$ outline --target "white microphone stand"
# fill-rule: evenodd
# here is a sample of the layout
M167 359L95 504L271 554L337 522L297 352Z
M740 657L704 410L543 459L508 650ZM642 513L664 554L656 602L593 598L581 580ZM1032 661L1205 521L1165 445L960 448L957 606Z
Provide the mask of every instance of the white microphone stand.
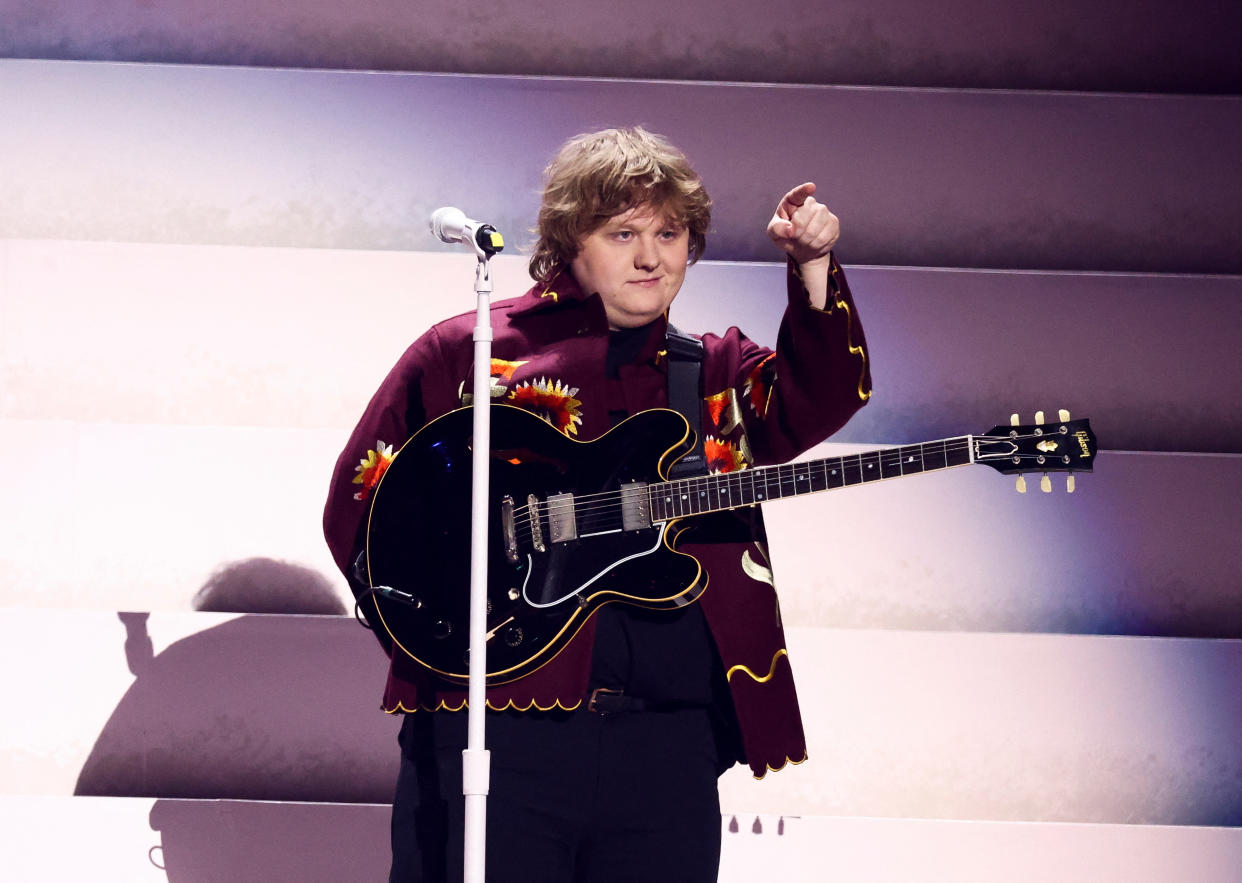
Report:
M472 518L469 645L468 730L467 748L463 751L463 792L465 803L464 832L464 883L485 883L486 810L490 776L490 754L484 746L486 699L486 635L488 556L488 505L490 458L491 343L493 336L490 320L490 298L492 287L488 262L495 252L480 245L476 237L466 237L479 257L476 272L477 316L474 334Z

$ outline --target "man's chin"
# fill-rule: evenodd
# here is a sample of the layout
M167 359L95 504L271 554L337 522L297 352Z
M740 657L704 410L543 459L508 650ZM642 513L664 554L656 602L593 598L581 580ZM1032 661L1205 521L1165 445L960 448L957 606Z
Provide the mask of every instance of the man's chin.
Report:
M650 315L638 315L628 314L624 316L612 317L609 320L609 326L610 330L628 330L642 327L651 323L662 316L663 311Z

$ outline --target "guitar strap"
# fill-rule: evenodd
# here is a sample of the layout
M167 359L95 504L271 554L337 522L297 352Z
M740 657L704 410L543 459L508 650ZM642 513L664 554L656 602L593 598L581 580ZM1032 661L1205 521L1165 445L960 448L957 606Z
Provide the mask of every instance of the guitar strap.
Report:
M701 425L702 421L701 367L704 356L704 347L702 341L668 324L666 334L666 342L669 360L668 365L668 399L670 407L683 415L694 433L695 441L693 449L670 469L669 479L677 479L707 473Z

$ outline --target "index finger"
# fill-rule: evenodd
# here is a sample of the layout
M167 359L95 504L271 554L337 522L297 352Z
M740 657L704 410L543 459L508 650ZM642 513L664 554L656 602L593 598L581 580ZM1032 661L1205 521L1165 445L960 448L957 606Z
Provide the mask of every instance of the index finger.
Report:
M801 206L809 196L813 195L816 189L816 184L813 182L806 182L790 190L782 199L782 204L787 203L796 206Z

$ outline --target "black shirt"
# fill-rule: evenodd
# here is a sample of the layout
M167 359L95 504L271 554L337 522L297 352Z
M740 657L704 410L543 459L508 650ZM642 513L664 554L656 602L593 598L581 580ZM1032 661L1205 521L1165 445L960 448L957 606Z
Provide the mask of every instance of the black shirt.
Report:
M678 610L651 610L622 603L609 603L596 612L597 622L590 686L624 690L626 694L658 704L709 706L713 701L713 686L719 667L716 649L708 631L701 607L696 602ZM637 361L653 330L653 323L642 327L610 332L606 369L608 379L619 379L619 366ZM630 415L624 409L610 411L610 421L614 426Z

